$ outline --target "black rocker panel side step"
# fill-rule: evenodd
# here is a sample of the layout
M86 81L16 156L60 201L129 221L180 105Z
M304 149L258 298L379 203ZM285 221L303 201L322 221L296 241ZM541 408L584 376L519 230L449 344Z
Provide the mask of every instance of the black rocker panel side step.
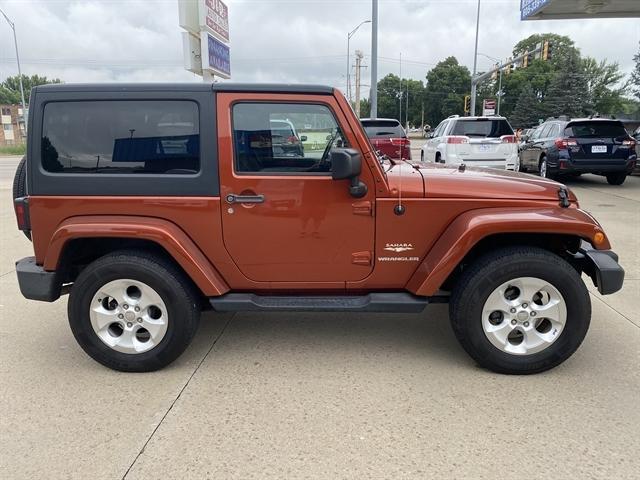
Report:
M361 296L264 296L247 293L229 293L219 297L211 297L209 301L214 310L221 312L256 311L333 312L376 312L421 313L429 302L428 297L418 297L406 292L398 292L396 293L373 293Z

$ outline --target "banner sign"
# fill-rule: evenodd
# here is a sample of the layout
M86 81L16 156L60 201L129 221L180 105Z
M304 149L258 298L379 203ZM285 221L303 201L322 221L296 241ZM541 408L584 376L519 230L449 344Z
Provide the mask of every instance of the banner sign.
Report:
M201 39L202 43L202 55L203 69L212 70L214 74L228 79L231 75L230 58L230 48L226 45L218 40L212 35L203 32Z

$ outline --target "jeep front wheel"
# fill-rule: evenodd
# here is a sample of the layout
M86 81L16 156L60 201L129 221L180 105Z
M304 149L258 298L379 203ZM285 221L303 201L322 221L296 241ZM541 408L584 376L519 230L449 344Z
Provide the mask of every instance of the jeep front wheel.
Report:
M93 262L82 271L73 286L68 305L69 322L73 333L80 346L95 360L112 369L123 371L153 371L168 365L186 349L194 335L198 324L200 311L197 299L182 272L171 263L161 257L140 251L124 251L106 255Z
M571 356L584 339L590 323L591 309L589 294L577 271L559 256L534 246L506 249L488 254L479 259L466 270L453 292L450 304L451 323L456 336L467 353L482 366L499 373L516 374L527 374L541 372L555 367Z

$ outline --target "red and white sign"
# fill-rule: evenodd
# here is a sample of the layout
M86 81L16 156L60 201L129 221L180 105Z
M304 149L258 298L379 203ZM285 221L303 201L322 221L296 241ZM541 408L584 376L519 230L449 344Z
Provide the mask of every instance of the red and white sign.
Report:
M220 0L204 0L199 6L199 19L200 27L204 29L208 29L212 34L216 36L221 40L225 42L229 42L229 25L228 8L226 4Z
M491 116L496 114L496 100L494 99L485 99L483 103L483 116Z

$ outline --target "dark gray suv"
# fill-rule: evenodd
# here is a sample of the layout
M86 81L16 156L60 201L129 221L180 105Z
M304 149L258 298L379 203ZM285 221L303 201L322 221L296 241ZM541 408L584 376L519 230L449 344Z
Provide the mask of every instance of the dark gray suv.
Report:
M533 131L529 136L525 137L520 149L520 167L522 171L533 171L546 178L554 178L561 175L573 175L589 173L605 176L609 184L620 185L625 181L627 175L632 173L637 161L636 148L636 140L629 135L620 120L594 118L576 119L570 120L565 117L549 119Z

